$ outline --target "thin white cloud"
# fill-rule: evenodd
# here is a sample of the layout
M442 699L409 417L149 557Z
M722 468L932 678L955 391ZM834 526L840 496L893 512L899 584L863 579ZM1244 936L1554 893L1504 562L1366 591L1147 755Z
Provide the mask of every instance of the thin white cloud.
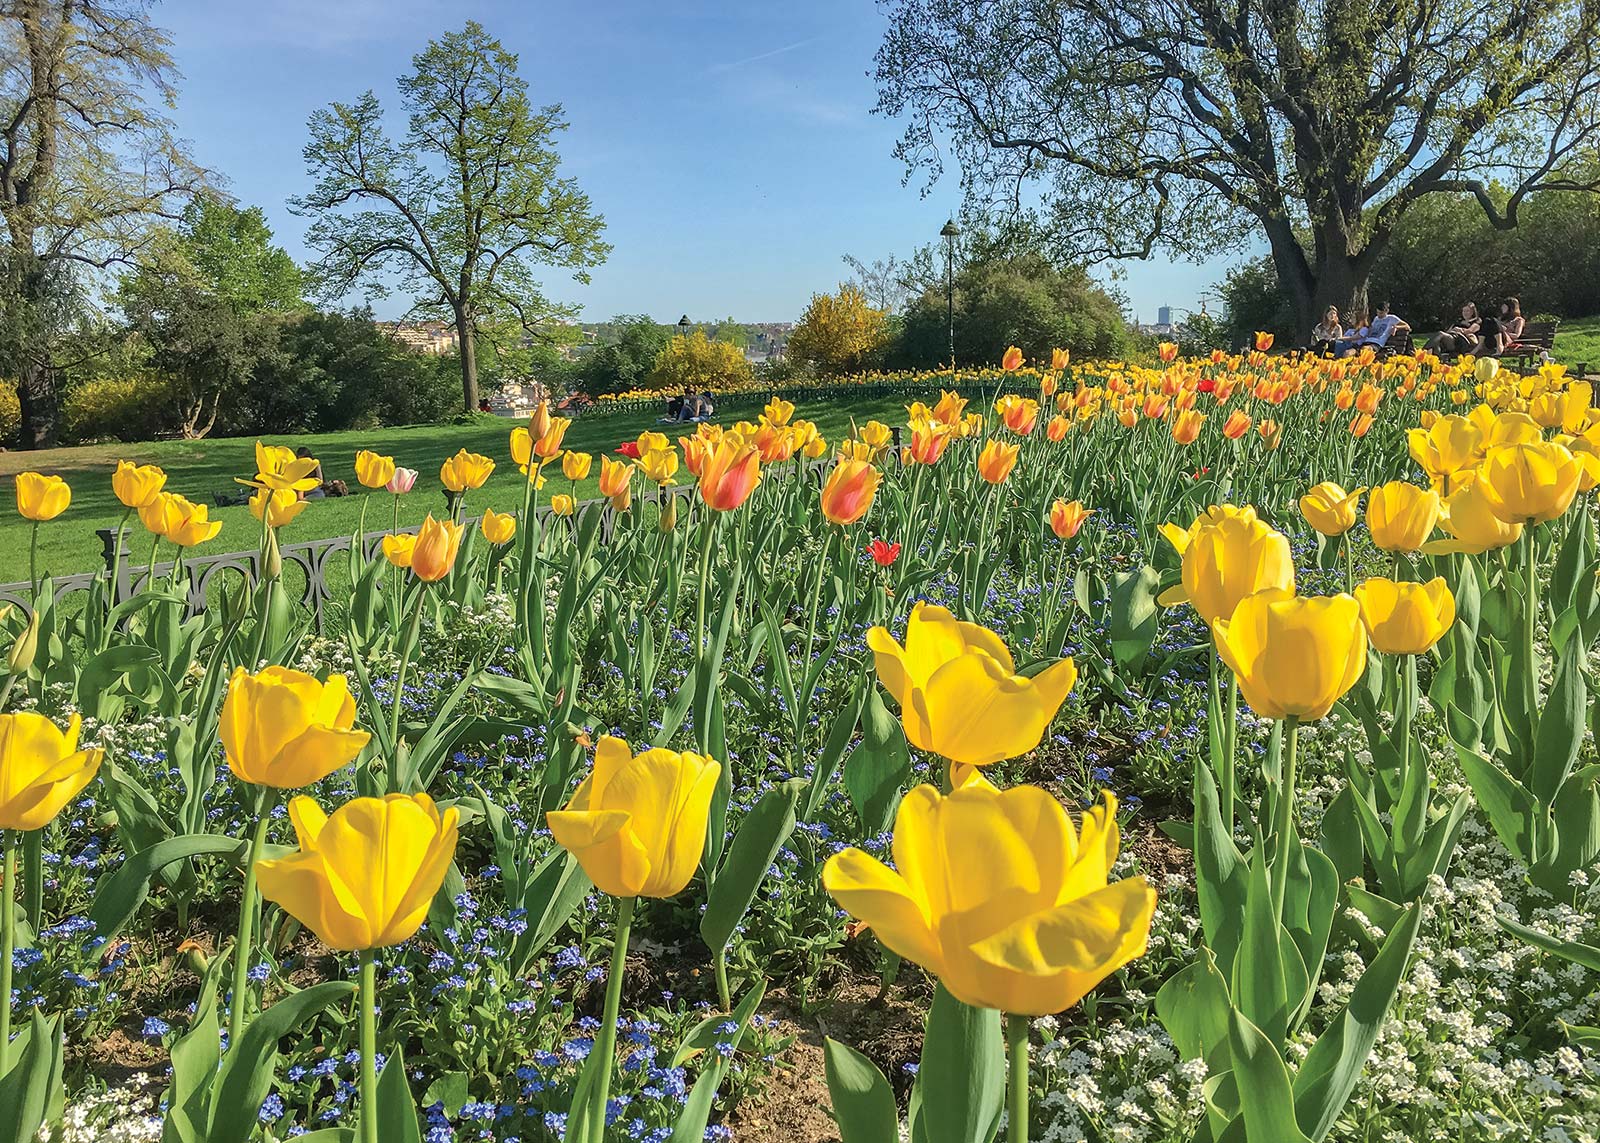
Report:
M717 63L708 68L706 74L711 75L721 74L751 64L789 53L814 43L819 37L812 36L796 42L739 59Z

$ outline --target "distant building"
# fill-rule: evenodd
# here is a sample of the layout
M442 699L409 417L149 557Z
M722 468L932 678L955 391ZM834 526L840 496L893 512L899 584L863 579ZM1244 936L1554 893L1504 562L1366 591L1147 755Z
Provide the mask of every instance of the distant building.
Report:
M381 321L373 323L378 329L413 351L422 354L437 356L456 352L459 344L458 334L453 325L440 321L407 322L403 321Z
M1168 305L1158 307L1156 326L1172 327L1172 307Z

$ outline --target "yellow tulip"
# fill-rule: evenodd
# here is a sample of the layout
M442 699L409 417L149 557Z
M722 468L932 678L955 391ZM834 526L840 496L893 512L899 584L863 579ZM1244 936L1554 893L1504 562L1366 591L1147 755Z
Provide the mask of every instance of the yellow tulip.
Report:
M273 664L252 676L243 666L235 668L220 716L219 733L230 770L242 781L288 790L313 784L352 761L369 741L370 735L354 728L356 709L344 675L332 674L325 683L306 673Z
M576 507L574 498L567 494L557 494L551 497L550 505L552 514L561 517L572 516Z
M413 551L418 537L412 533L398 533L384 536L381 542L382 553L387 561L394 566L407 569L411 567Z
M1292 592L1295 584L1293 559L1287 538L1248 511L1231 514L1219 512L1213 516L1205 516L1183 537L1181 582L1158 597L1164 607L1189 602L1206 624L1231 615L1241 599L1266 588L1282 588Z
M1453 414L1437 418L1430 429L1412 429L1408 431L1408 443L1410 455L1436 485L1448 492L1453 478L1476 465L1482 445L1481 436L1476 426L1466 417Z
M138 509L148 505L162 491L167 479L165 472L159 467L152 465L136 465L129 461L123 460L118 462L116 469L112 476L112 488L119 501L127 508Z
M268 526L275 529L292 522L307 506L307 502L300 499L297 493L287 489L279 490L261 488L250 498L249 505L252 515L260 521L265 513Z
M105 752L99 747L80 749L81 717L73 714L64 732L46 717L35 712L0 713L0 830L35 831L49 823L95 776Z
M1552 441L1571 451L1582 472L1579 483L1579 492L1591 491L1600 481L1600 435L1592 429L1582 435L1557 434Z
M1356 598L1346 594L1324 597L1296 597L1281 589L1261 591L1241 601L1230 618L1219 618L1211 624L1218 653L1237 678L1243 696L1256 714L1266 718L1321 719L1360 677L1366 666L1367 637Z
M878 677L900 705L905 732L912 745L958 763L982 766L1020 755L1035 748L1077 679L1074 661L1066 657L1028 679L1017 675L1010 652L997 635L982 626L959 621L946 608L918 601L908 620L904 648L881 626L868 631L867 644L874 653Z
M1491 511L1506 523L1537 523L1555 519L1567 510L1576 494L1583 476L1583 468L1568 449L1552 442L1536 441L1491 448L1479 470L1478 480Z
M871 448L876 453L880 453L892 443L892 429L887 425L876 420L872 420L862 427L858 435L860 440Z
M1381 550L1413 552L1419 550L1428 539L1438 519L1441 502L1439 493L1431 489L1423 489L1405 482L1396 481L1371 489L1365 518L1374 543Z
M635 756L623 740L603 735L596 746L593 771L580 785L565 809L547 814L548 825L556 841L574 855L597 888L611 896L666 898L679 894L696 872L704 850L711 801L721 770L719 763L697 754L654 748Z
M1579 430L1587 419L1593 393L1591 385L1586 382L1576 382L1563 392L1542 394L1531 401L1530 414L1532 419L1544 428L1558 428L1570 433Z
M425 582L435 582L447 576L453 567L458 553L463 531L462 525L452 520L437 521L430 513L418 532L411 554L411 569L417 578Z
M447 489L453 492L461 492L481 488L495 468L495 462L489 457L469 452L463 448L457 454L445 461L441 468L440 479Z
M591 467L592 457L589 453L568 451L562 455L562 466L563 474L570 480L575 482L584 480L588 475Z
M139 519L145 528L153 534L164 538L181 519L181 506L183 498L169 492L160 492L148 503L138 510Z
M1421 550L1428 554L1470 553L1475 554L1508 546L1520 539L1523 529L1522 523L1507 523L1494 514L1481 484L1474 473L1468 475L1467 482L1443 501L1439 524L1452 538L1430 541Z
M516 516L508 513L500 513L487 508L480 520L480 528L483 535L490 544L497 545L508 543L515 535L517 524Z
M1483 455L1497 446L1538 442L1544 437L1538 423L1525 413L1512 411L1497 414L1483 434L1481 448Z
M659 484L670 484L678 468L679 456L677 450L669 446L642 452L636 462L647 478Z
M656 431L648 430L639 434L634 443L641 456L646 453L665 450L670 448L670 443L666 435Z
M1456 617L1455 598L1441 576L1427 583L1399 582L1385 578L1373 577L1356 586L1353 593L1360 607L1361 618L1373 647L1381 653L1399 655L1424 653L1448 632Z
M763 414L770 424L781 427L789 424L795 408L793 403L774 396L764 408Z
M1323 535L1331 537L1339 536L1353 527L1357 519L1359 498L1366 489L1358 488L1348 493L1337 483L1325 481L1312 488L1298 501L1302 514L1312 528Z
M24 472L17 475L15 482L16 503L19 514L30 521L41 522L52 520L63 513L71 502L71 489L62 477L55 475L43 475L36 472Z
M298 838L299 850L281 858L257 861L256 868L261 895L279 904L331 948L350 951L387 947L406 941L418 931L448 871L458 840L459 811L453 806L441 814L428 794L354 798L328 816L312 797L296 797L287 808Z
M319 462L312 457L298 458L293 450L280 446L267 446L258 440L255 446L257 473L253 481L238 481L259 488L263 487L275 490L309 491L318 487L321 479L317 476Z
M887 948L934 973L954 997L969 1005L1031 1016L1054 1014L1074 1005L1109 974L1145 952L1156 896L1143 877L1108 881L1120 842L1112 794L1085 814L1077 831L1060 803L1038 787L1024 786L1001 792L973 782L943 797L931 786L918 786L900 802L893 837L894 869L853 847L828 859L822 884L846 911L866 922Z
M163 514L165 531L161 534L180 547L188 548L213 539L222 529L222 522L210 520L208 506L201 504L196 504L179 495L161 492L157 499L161 504L159 511Z
M393 457L380 455L368 450L359 450L355 458L355 472L360 483L367 488L376 489L385 488L393 477L396 466Z

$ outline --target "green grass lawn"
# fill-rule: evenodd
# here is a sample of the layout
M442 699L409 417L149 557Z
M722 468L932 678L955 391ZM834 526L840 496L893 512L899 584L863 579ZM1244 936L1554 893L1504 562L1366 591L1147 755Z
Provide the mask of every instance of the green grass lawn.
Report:
M1590 373L1600 372L1600 315L1562 322L1556 336L1553 355L1555 359L1574 368L1581 364L1586 364Z
M62 475L74 489L68 512L40 527L39 570L61 575L103 567L98 529L116 527L124 512L111 490L110 475L119 459L160 465L168 472L168 489L209 505L215 492L236 493L234 479L254 473L254 437L85 446L42 451L0 453L0 584L28 578L29 523L15 514L13 486L16 473L29 470ZM420 472L414 492L400 499L400 526L417 525L429 511L439 515L445 505L438 473L441 463L460 448L489 455L498 465L485 488L468 494L467 511L474 516L487 506L507 512L521 507L523 479L509 455L509 433L522 421L485 417L461 425L434 425L276 438L268 442L291 447L308 446L321 461L326 479L345 479L353 495L314 501L280 536L285 544L353 533L365 502L367 531L386 529L391 521L394 498L384 491L369 495L352 472L355 453L364 448L395 456L397 464ZM576 419L564 439L568 449L596 454L590 477L575 489L579 499L598 496L599 456L657 423L655 414L593 412ZM859 422L874 418L903 425L904 405L886 397L798 406L796 415L815 421L830 442L845 434L852 416ZM243 505L211 510L225 525L216 539L191 551L199 556L256 548L259 525ZM728 423L757 415L759 402L727 400L719 409L718 420ZM138 562L148 559L150 538L134 519L129 526L129 546ZM549 468L542 498L570 489L557 464ZM160 559L171 557L172 546L164 543ZM686 430L674 427L673 438Z

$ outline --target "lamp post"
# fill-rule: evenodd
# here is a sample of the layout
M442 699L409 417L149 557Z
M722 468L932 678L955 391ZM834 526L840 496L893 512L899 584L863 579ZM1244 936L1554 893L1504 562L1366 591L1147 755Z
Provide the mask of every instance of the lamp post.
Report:
M681 337L687 338L691 325L690 319L684 313L676 324Z
M955 357L953 311L953 260L955 239L960 233L952 219L948 219L939 234L946 239L947 316L948 341L952 379L955 372Z

